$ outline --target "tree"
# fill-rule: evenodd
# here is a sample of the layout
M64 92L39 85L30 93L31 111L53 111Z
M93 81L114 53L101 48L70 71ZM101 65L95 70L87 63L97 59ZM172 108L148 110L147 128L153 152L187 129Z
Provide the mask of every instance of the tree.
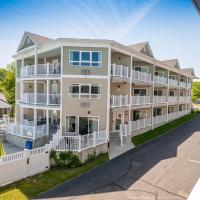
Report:
M198 100L199 98L200 100L200 82L193 82L192 87L192 101L194 102Z
M15 104L15 64L13 63L9 64L8 64L6 69L4 72L4 69L1 69L0 74L0 90L5 96L8 102L12 106L11 115L13 115Z

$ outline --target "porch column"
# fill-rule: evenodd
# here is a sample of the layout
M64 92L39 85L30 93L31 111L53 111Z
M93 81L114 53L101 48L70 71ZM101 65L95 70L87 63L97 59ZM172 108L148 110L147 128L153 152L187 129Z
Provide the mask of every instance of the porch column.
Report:
M47 108L46 113L46 134L49 135L49 110Z
M47 89L46 91L47 99L47 105L49 105L49 97L50 99L49 94L49 84L50 82L47 78L47 87L46 85Z
M37 81L38 80L34 79L34 103L37 104Z
M168 98L169 94L169 70L167 70L167 77L168 81L167 90L166 99L167 97L166 101L167 99L167 122L168 120L168 110L169 108L168 107L169 103L168 105L169 101L168 103L169 99L169 96Z
M37 128L36 130L37 124L37 109L34 108L34 123L33 136L34 140L36 138L36 134Z
M153 84L152 91L152 95L151 102L152 100L151 109L151 126L152 130L154 127L154 123L152 122L154 122L153 118L154 118L153 114L154 110L154 105L153 107L154 103L154 92L155 84L154 80L155 72L155 63L153 66L153 73L152 78Z
M35 67L35 76L37 74L37 70L38 58L37 45L35 48L35 57L34 61Z
M22 123L24 116L24 109L21 105L20 108L20 112L21 110L20 115L20 123Z

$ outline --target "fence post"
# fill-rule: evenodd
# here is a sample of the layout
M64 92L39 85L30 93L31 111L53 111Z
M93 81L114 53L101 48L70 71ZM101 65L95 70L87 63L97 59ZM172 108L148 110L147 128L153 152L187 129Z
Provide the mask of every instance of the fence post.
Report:
M78 143L79 141L78 148L78 152L81 152L81 136L79 134L78 140L79 138Z
M92 132L93 138L93 145L95 148L96 144L96 132L94 132L93 134Z

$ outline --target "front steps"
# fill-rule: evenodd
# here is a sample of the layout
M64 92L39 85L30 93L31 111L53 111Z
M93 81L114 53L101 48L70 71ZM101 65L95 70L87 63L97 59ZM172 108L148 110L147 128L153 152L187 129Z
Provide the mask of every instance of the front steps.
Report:
M115 133L110 133L110 140L108 154L109 154L109 158L112 159L124 153L133 148L134 148L134 146L131 141L131 136L123 137L123 144L121 147L120 137L119 132L113 132Z

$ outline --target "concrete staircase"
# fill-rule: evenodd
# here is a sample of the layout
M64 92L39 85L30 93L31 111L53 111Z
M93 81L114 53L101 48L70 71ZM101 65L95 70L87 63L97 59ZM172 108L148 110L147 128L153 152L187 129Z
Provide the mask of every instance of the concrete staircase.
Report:
M131 136L123 137L123 144L121 147L120 134L119 132L113 132L115 133L110 133L110 140L108 154L109 152L109 158L111 159L116 157L120 155L133 148L134 148L134 146L131 141Z

